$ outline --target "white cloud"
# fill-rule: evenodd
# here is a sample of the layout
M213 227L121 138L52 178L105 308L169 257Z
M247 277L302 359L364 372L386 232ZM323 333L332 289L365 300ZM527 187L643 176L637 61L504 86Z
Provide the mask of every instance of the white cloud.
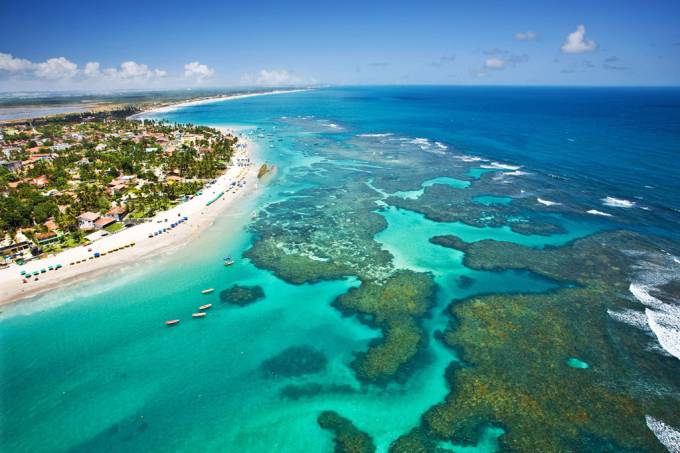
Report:
M486 59L485 63L485 67L489 69L496 70L504 69L506 66L506 61L500 58L494 57Z
M155 78L161 78L166 76L167 72L163 70L149 68L146 64L142 64L132 61L126 61L121 64L119 69L109 69L105 70L105 75L116 77L122 79L145 79L147 80Z
M563 53L578 54L595 50L598 47L595 41L586 39L585 36L586 30L584 25L578 25L576 31L569 34L565 42L561 47Z
M12 54L0 53L0 71L3 71L11 73L18 73L26 71L33 69L34 64L28 60L13 57Z
M63 57L51 58L42 62L34 62L21 58L16 58L10 54L0 53L0 82L4 80L16 83L32 83L34 87L43 84L53 84L57 82L90 87L102 86L120 88L142 86L142 84L155 83L161 80L170 79L168 72L162 69L151 68L147 65L133 61L125 61L117 68L103 68L99 62L93 61L87 62L82 69L75 63ZM204 65L195 62L184 65L185 73L189 67L197 74L206 76L214 74L213 70ZM172 80L175 85L179 84L182 79L178 74Z
M100 67L100 63L96 62L88 62L85 66L83 72L86 77L97 77L101 74Z
M197 61L195 61L184 65L184 76L187 78L196 78L199 82L211 77L215 74L215 70L211 68L204 64L201 64Z
M78 65L72 62L63 57L56 58L51 58L41 63L36 63L35 75L39 78L54 80L61 79L70 78L76 75L78 71Z
M535 32L531 31L526 31L528 32L520 32L515 35L515 39L521 41L532 41L536 39L537 38L537 34Z
M299 84L303 81L298 77L290 73L286 70L268 70L262 69L256 75L246 74L242 77L242 83L247 85L268 86L286 86Z

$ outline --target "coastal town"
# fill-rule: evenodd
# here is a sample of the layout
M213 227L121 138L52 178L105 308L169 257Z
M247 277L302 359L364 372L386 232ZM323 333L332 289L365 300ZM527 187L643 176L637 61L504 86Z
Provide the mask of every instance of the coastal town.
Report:
M156 214L167 210L199 195L232 165L243 167L249 165L249 158L234 154L245 145L234 136L213 128L201 126L173 124L151 120L133 120L127 118L138 111L130 107L114 111L69 115L47 119L37 119L14 123L0 128L0 268L14 262L20 265L69 248L91 244L101 239L150 220Z

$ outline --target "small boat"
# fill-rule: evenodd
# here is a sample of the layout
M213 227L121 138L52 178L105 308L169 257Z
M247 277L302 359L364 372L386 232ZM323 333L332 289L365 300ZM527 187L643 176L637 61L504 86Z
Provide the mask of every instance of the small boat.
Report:
M192 316L194 318L198 318L205 317L206 315L206 313L204 312L193 313Z
M207 288L209 289L205 289L201 291L203 295L204 294L209 294L213 292L214 292L214 288Z
M210 309L212 306L212 304L206 304L201 306L200 305L199 310L203 310Z
M234 261L230 259L226 260L224 262L225 267L226 266L230 266L234 264Z
M170 326L172 326L177 324L181 321L179 319L175 319L173 320L169 320L165 322L165 325Z

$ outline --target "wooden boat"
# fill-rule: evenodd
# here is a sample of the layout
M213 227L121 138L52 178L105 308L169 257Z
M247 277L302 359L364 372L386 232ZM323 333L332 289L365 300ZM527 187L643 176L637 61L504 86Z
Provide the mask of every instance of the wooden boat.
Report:
M204 294L209 294L213 292L214 292L214 288L207 288L209 289L205 289L201 291L203 295Z
M172 326L180 323L180 321L179 319L175 319L173 320L169 320L165 322L165 325L170 326Z
M192 316L194 318L198 318L205 317L206 315L206 313L204 312L193 313Z
M212 304L206 304L201 306L200 305L199 310L203 310L210 309L212 306Z

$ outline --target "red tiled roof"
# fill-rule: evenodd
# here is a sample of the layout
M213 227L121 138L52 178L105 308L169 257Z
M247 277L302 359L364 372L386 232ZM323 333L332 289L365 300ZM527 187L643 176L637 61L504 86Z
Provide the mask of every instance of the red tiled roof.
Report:
M95 222L95 226L100 227L104 227L112 223L115 223L116 221L114 219L105 217L101 217Z

